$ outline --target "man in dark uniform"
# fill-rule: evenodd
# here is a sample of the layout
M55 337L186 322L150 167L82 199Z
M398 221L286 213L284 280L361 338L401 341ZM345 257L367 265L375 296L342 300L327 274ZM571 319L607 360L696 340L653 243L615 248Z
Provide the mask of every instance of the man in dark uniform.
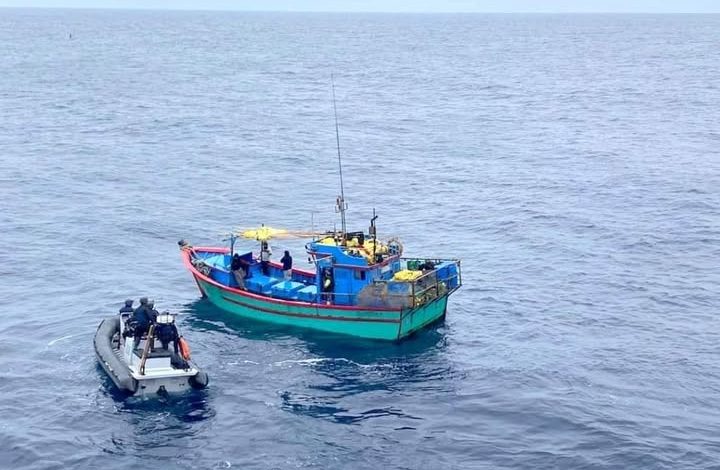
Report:
M158 316L156 326L156 334L158 339L161 343L163 349L167 350L171 341L173 344L173 352L171 356L171 365L176 368L181 369L188 369L190 366L188 362L179 354L179 344L180 336L175 323L175 316L166 311Z
M120 321L122 324L122 335L124 339L134 334L129 331L131 327L130 322L130 318L134 311L132 306L134 301L131 299L127 299L123 307L121 307L119 311L120 315Z
M147 304L147 309L149 321L150 324L155 323L157 319L157 317L159 313L154 307L154 300L149 300Z
M138 347L143 334L147 333L150 323L150 315L148 307L148 301L147 297L142 297L140 300L140 305L133 313L133 314L129 322L134 324L134 330L135 346Z
M175 354L178 354L178 344L179 334L175 324L174 315L172 315L166 311L158 316L156 327L156 334L162 345L162 348L167 350L170 342L173 342Z

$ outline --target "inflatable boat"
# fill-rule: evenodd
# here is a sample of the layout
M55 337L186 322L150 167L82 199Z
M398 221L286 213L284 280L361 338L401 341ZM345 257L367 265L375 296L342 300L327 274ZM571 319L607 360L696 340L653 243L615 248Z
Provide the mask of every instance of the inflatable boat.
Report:
M186 341L179 335L175 336L173 347L169 347L169 343L156 344L157 334L163 326L170 325L177 332L174 322L174 315L164 314L157 317L141 335L132 330L133 324L130 313L121 313L118 315L106 318L99 325L94 338L94 347L98 362L119 390L130 395L148 397L205 388L208 383L208 376L191 361L189 348Z

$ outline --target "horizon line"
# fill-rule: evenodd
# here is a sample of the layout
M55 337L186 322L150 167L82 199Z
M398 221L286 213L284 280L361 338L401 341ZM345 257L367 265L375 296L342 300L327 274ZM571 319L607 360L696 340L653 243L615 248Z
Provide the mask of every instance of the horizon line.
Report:
M442 14L486 14L511 15L515 14L524 15L561 15L565 14L572 15L674 15L682 14L693 15L720 15L720 10L714 11L604 11L600 10L580 11L541 11L537 10L523 11L489 11L473 10L469 11L453 10L424 11L416 10L286 10L242 9L212 8L166 8L135 6L108 6L96 7L76 6L6 5L0 4L0 8L4 9L51 10L93 10L131 11L184 12L214 12L237 13L289 13L356 14L419 14L423 15Z

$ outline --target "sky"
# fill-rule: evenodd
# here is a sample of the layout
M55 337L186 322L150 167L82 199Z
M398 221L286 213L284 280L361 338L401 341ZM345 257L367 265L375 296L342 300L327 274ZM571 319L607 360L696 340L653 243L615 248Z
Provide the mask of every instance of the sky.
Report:
M156 0L0 0L0 7L55 7L86 8L128 8L194 10L280 11L416 12L531 12L554 13L575 12L588 13L592 12L661 13L683 12L688 13L720 13L720 0L334 0Z

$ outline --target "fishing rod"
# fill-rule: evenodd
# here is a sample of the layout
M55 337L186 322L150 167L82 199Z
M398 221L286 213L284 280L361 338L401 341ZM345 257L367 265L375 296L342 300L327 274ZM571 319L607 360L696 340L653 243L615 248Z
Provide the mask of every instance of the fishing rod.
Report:
M334 82L334 77L331 72L331 79L333 102L334 115L335 121L336 139L338 160L341 194L337 200L337 208L341 215L342 242L344 246L346 242L346 220L345 211L347 207L344 198L344 190L342 168L339 134L339 130L337 114L335 89Z

